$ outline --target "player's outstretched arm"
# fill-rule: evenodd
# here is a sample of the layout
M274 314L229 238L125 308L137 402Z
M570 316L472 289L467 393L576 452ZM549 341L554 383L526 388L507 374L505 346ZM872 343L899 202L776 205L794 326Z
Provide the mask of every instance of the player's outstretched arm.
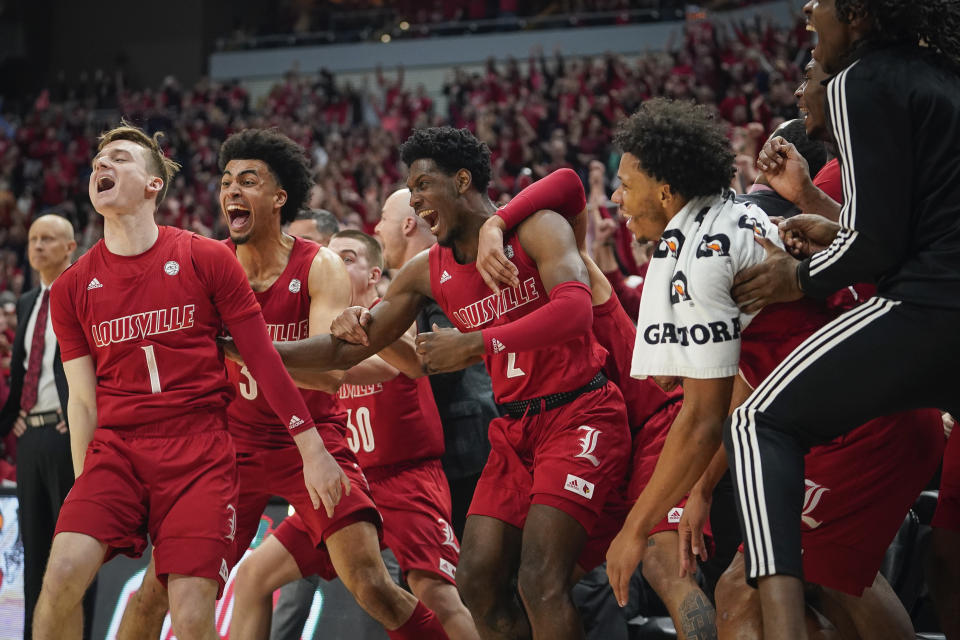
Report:
M293 372L316 370L348 369L368 357L375 354L401 337L406 329L415 321L418 311L431 295L430 289L428 256L425 252L412 259L397 273L383 299L371 312L367 330L367 344L354 344L342 341L329 334L316 335L304 340L275 344L286 367Z
M607 571L609 580L620 606L625 606L628 597L630 577L643 558L648 533L694 484L701 476L721 444L723 422L728 412L734 380L733 376L724 378L704 379L685 378L684 383L684 403L672 425L650 481L632 508L624 525L607 552Z
M75 477L79 477L82 471L87 448L93 437L97 424L96 389L96 376L92 358L88 355L62 362L69 389L67 408L73 466Z

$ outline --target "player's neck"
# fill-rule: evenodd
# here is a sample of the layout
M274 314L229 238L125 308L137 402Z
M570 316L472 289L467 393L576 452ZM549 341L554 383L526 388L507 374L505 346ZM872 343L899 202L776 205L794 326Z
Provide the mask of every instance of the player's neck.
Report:
M421 236L412 236L406 245L401 266L423 251L432 247L436 240L431 233L429 237L425 238Z
M251 282L275 278L286 268L295 240L278 229L276 233L264 234L264 237L252 238L246 243L237 245L236 255Z
M370 308L379 296L375 286L370 286L360 295L353 302L354 304L368 308Z
M478 194L477 198L469 202L467 210L462 213L463 221L461 226L462 230L458 238L454 239L453 246L454 255L457 261L462 264L475 263L478 251L479 235L480 229L489 217L495 213L496 207L487 196Z
M134 256L144 253L154 245L159 235L159 229L153 216L153 209L149 208L127 214L104 216L104 242L110 253L121 256Z

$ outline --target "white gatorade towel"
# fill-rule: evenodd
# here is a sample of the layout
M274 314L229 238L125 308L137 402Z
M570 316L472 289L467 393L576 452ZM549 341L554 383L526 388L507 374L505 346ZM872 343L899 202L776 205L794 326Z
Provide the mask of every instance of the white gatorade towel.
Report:
M766 237L782 248L777 228L758 206L734 202L732 191L724 194L691 199L667 224L648 268L641 299L631 373L636 379L653 375L698 378L730 377L737 374L740 351L740 336L755 314L741 314L731 295L734 277L741 270L764 261L766 253L758 238Z

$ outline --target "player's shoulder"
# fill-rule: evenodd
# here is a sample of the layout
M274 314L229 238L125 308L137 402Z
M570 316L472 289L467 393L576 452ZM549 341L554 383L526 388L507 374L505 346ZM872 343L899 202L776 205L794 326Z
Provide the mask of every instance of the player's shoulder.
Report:
M178 243L188 243L192 254L201 261L206 260L217 260L234 256L233 246L224 241L217 240L210 238L188 231L176 229L177 235L172 239Z

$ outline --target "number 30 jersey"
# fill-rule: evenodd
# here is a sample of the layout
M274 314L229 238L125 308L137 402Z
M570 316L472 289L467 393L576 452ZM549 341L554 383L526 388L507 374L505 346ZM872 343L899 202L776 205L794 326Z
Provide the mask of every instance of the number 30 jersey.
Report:
M494 294L483 281L474 264L458 264L451 249L435 245L429 251L430 283L434 298L460 332L476 331L509 323L530 313L548 303L549 296L542 283L536 263L525 252L516 234L504 237L504 252L517 268L520 285L516 287L501 287L500 294ZM578 389L588 383L604 364L606 353L596 340L592 332L587 332L576 339L547 348L517 352L502 351L492 355L485 355L484 360L491 379L496 401L500 404ZM565 318L551 318L552 322L563 323Z
M244 320L260 310L243 270L229 250L218 242L178 229L160 226L158 239L149 250L133 257L111 254L102 239L56 280L51 291L51 315L63 362L90 355L95 373L98 427L170 435L172 425L189 425L189 421L175 420L196 411L222 410L233 396L216 339L223 326Z
M308 283L310 268L320 248L318 244L295 237L287 265L279 277L267 290L253 293L260 305L271 339L279 342L300 340L309 337L310 297ZM237 394L227 409L228 426L238 451L256 450L266 448L281 448L294 445L287 426L280 423L260 390L257 382L246 367L227 360L227 372ZM299 389L316 424L332 424L339 432L343 432L346 415L334 396L320 391ZM239 266L235 254L235 247L228 239L223 242L229 248L231 259Z

